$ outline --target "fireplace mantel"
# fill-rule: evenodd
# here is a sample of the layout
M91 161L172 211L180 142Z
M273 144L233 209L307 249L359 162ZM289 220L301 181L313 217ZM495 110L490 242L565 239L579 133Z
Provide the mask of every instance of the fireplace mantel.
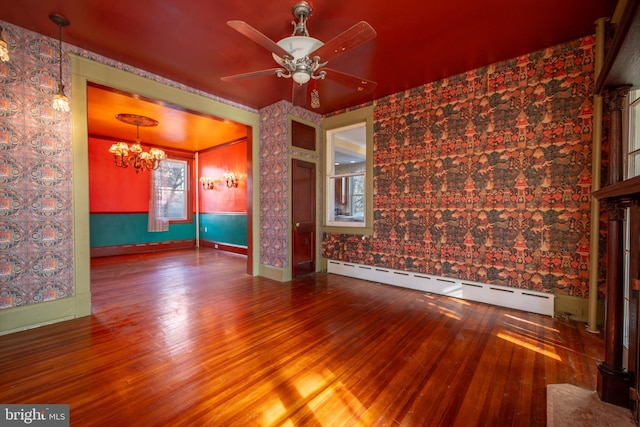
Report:
M606 186L592 193L595 198L599 200L618 200L622 201L627 200L640 199L640 176L636 176L636 177L621 181L617 183Z

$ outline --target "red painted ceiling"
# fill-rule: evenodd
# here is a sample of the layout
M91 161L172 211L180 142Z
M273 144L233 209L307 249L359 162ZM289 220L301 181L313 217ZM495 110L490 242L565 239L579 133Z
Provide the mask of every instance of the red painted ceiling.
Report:
M612 16L616 0L456 0L440 1L408 0L400 3L386 0L311 0L313 11L308 23L310 35L325 42L362 20L369 22L377 33L377 37L330 61L330 68L378 82L376 89L370 94L357 93L331 81L317 81L321 107L315 111L325 114L486 65L593 33L596 18ZM258 109L291 97L292 80L269 76L225 83L220 77L276 67L270 52L229 27L227 20L243 20L274 41L291 35L293 17L291 9L296 0L243 1L235 0L189 0L183 1L151 0L2 0L0 19L27 29L57 38L57 28L48 18L49 13L58 13L67 17L72 24L63 31L63 41L107 57L135 66L217 96Z

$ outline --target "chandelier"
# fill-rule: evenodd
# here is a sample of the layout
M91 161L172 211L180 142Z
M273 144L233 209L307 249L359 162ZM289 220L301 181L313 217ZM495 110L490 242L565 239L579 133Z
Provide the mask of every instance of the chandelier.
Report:
M139 136L139 126L150 127L158 126L158 121L148 117L132 114L119 114L115 117L122 122L136 126L136 138L135 142L129 146L126 142L119 142L111 146L109 150L114 156L115 166L125 168L131 165L135 168L136 173L147 170L156 170L159 166L161 160L166 158L166 155L162 149L152 148L147 152L143 152Z

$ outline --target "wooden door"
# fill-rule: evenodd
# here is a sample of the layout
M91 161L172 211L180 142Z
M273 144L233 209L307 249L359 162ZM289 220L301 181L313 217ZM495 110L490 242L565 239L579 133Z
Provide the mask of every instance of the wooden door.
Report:
M316 169L315 164L293 158L292 163L292 235L293 243L292 266L292 276L297 277L315 272L316 220Z

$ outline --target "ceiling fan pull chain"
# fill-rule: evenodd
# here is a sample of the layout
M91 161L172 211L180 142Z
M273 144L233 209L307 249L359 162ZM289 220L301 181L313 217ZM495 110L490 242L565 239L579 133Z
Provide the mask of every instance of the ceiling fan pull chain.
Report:
M319 108L320 104L319 93L317 89L317 84L315 79L314 81L314 87L312 91L311 92L311 107L315 109Z

